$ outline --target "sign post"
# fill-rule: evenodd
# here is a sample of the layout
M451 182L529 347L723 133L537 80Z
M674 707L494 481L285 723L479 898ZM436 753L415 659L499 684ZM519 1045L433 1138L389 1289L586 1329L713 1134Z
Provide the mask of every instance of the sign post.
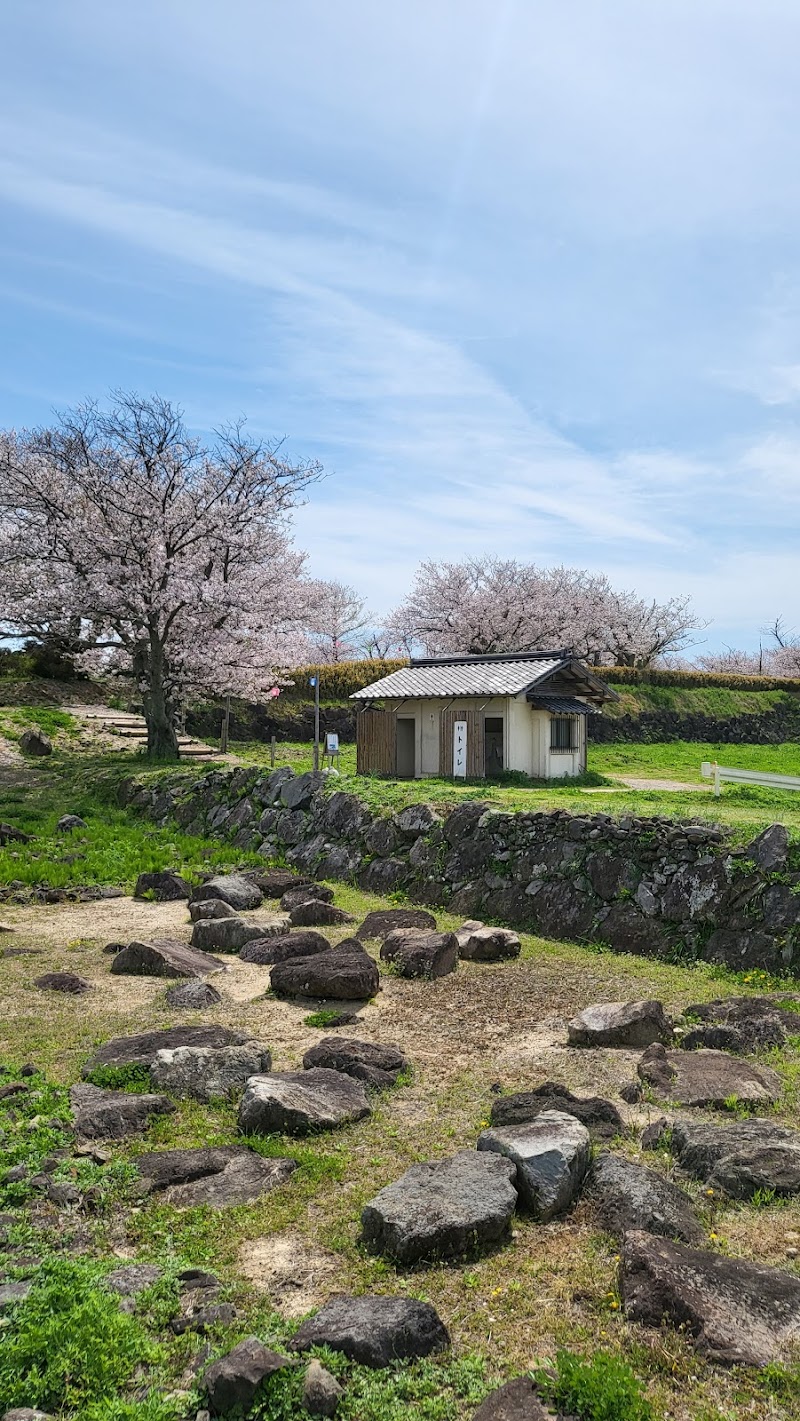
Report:
M313 764L314 772L319 770L320 717L320 704L319 675L314 675L309 680L309 684L314 690L314 731Z
M330 768L338 768L339 760L339 735L335 732L327 732L325 739L325 758L326 762Z
M467 771L467 723L463 721L455 721L453 729L453 776L465 778Z

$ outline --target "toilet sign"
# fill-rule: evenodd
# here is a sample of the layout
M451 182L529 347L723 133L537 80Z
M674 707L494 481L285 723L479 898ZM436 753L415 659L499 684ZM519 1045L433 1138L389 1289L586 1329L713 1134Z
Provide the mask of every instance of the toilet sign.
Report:
M455 721L453 729L454 739L453 744L453 771L454 777L466 777L467 769L467 723L463 721Z

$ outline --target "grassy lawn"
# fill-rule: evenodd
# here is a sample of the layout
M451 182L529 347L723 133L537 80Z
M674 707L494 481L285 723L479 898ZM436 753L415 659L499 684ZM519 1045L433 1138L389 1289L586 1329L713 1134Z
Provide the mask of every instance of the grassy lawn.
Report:
M719 687L675 687L643 684L633 685L610 682L620 699L606 706L604 713L614 718L627 714L636 716L647 711L666 710L684 714L699 714L720 718L751 714L759 714L775 709L778 705L797 706L797 697L784 690L757 691Z

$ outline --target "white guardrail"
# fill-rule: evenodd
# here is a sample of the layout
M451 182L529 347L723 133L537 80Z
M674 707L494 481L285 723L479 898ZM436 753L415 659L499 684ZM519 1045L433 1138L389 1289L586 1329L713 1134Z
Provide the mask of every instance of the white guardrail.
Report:
M800 791L800 777L786 775L736 769L721 766L715 762L702 762L701 767L701 777L714 780L714 794L719 798L722 782L726 782L758 785L766 787Z

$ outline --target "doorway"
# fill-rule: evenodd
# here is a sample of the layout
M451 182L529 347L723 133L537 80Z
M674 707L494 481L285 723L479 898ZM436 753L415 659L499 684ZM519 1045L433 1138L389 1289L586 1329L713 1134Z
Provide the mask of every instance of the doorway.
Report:
M484 772L487 777L492 777L502 774L504 768L503 717L486 717L484 721Z
M396 760L397 768L396 773L399 778L413 778L415 774L415 759L416 723L413 718L397 718L397 755Z

